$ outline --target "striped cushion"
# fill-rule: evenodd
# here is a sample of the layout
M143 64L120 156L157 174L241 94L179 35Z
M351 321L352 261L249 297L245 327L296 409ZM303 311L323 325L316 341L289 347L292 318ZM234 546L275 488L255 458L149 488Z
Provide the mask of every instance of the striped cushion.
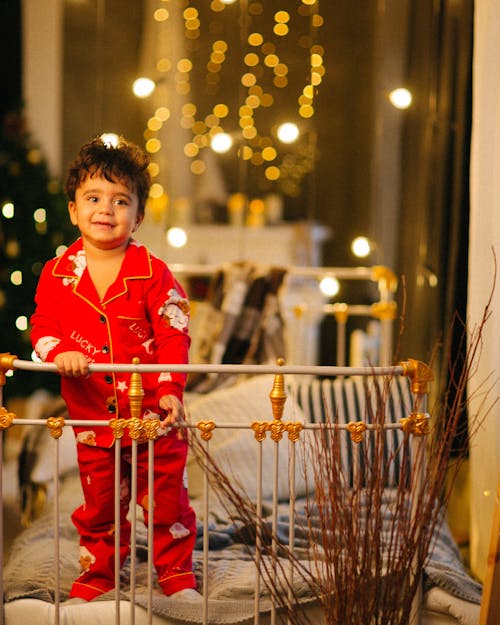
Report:
M333 423L344 424L361 421L368 423L399 423L400 419L410 416L413 403L409 379L397 376L383 379L369 376L369 378L353 377L306 380L298 382L293 387L293 392L306 420L313 423ZM349 432L343 431L339 434L342 457L342 470L347 482L352 486L354 482L354 467L365 473L368 465L372 465L375 452L375 437L373 433L365 432L362 443L354 443ZM407 479L411 467L404 435L400 429L386 429L382 440L383 444L383 465L387 474L386 487L392 487L399 483L400 474L403 469Z

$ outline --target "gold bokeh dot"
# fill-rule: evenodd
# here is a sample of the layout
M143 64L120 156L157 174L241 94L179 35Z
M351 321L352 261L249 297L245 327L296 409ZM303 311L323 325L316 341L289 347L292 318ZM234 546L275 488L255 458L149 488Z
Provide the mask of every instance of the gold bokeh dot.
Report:
M250 160L251 163L256 166L259 166L263 164L264 160L261 152L254 152Z
M248 140L255 138L257 135L257 129L253 126L248 126L242 130L242 134L245 139L250 139Z
M312 46L310 52L316 54L320 54L318 55L324 56L325 51L323 46L319 44L316 44Z
M254 125L254 121L252 117L241 117L239 121L239 125L241 128L245 128Z
M251 147L245 145L241 147L238 151L238 156L244 160L248 160L252 157L253 151Z
M199 147L193 142L189 142L191 143L187 143L184 147L184 154L188 157L192 158L198 155L199 151Z
M163 121L156 117L153 117L148 120L147 125L148 128L153 131L159 131L163 124Z
M259 56L255 53L249 53L245 55L244 60L245 65L252 67L258 65L259 61Z
M185 58L178 60L177 67L178 71L182 73L186 73L192 70L192 63L190 59Z
M219 103L214 106L213 109L214 114L219 118L226 118L229 113L229 107L225 104Z
M324 25L324 20L322 16L318 14L314 14L312 17L311 22L313 27L318 28Z
M168 72L171 68L172 63L171 63L170 59L163 57L158 60L156 64L158 71L163 72Z
M279 88L285 88L288 84L288 78L285 76L275 76L273 80L274 85Z
M148 166L148 171L151 177L154 178L158 176L160 171L160 168L157 162L151 162Z
M189 31L194 31L198 30L200 26L200 22L199 19L191 19L186 21L185 26L188 32Z
M289 13L286 11L282 10L277 12L274 16L275 21L279 23L285 23L289 21L290 17Z
M196 175L200 175L204 173L206 169L205 163L201 160L200 159L196 159L191 163L190 168L191 172Z
M222 64L225 61L226 57L225 53L217 51L213 51L210 56L210 60L214 63Z
M215 41L212 47L214 51L217 51L223 53L227 51L228 47L227 43L223 40L219 40Z
M255 85L248 89L249 96L250 95L255 95L259 97L260 99L261 95L262 97L263 91L262 87L258 85Z
M275 148L271 147L265 147L262 151L262 156L265 161L270 161L274 160L277 156L277 153Z
M261 50L264 55L267 55L275 53L276 49L276 47L273 43L269 42L265 42L262 46Z
M207 64L207 70L212 73L217 73L221 71L221 65L218 63L214 63L211 61L210 60Z
M253 46L258 46L262 45L263 41L263 37L261 33L255 32L256 33L251 33L248 38L248 43Z
M193 133L196 134L200 134L204 133L207 129L205 124L203 121L197 120L199 121L196 121L192 128Z
M313 53L312 52L310 62L312 67L318 67L322 65L323 61L321 54Z
M158 183L153 183L150 188L149 192L149 196L153 198L157 198L161 197L164 193L164 189L162 185Z
M164 122L168 120L170 117L170 110L166 107L159 107L155 112L155 116L159 119Z
M219 124L219 117L214 114L210 114L205 117L205 123L208 128L214 128L218 126Z
M193 116L196 114L197 108L195 104L193 103L187 103L182 106L182 114L186 116Z
M318 86L322 81L322 77L317 71L311 73L311 82L314 86Z
M145 147L148 153L157 153L161 148L161 142L156 138L150 138L146 143Z
M198 16L198 12L196 8L193 7L189 7L184 10L183 15L184 19L187 20L196 19Z
M287 65L283 63L279 63L274 69L274 73L279 76L285 76L287 75L289 70Z
M286 36L289 32L289 28L287 24L279 23L280 24L276 24L273 28L273 31L276 35L281 36Z
M263 13L264 9L263 4L260 2L252 2L248 7L248 12L252 15L256 15L254 16L260 15Z
M254 109L259 107L261 103L261 99L259 96L255 95L250 95L246 98L245 102L248 106Z
M193 137L193 142L196 146L200 148L207 147L209 143L207 138L206 135L202 134L198 134Z
M243 74L241 78L241 82L245 87L249 87L256 84L257 79L255 75L255 74L247 72L248 73Z
M159 8L154 12L153 17L155 21L160 22L165 21L169 18L169 13L167 9L165 8Z
M278 65L279 63L279 57L275 54L269 54L265 56L264 60L264 64L268 67L274 67Z
M280 171L278 167L276 166L270 166L265 169L265 177L269 180L278 180L280 177Z
M268 93L264 93L261 98L261 102L262 106L267 107L269 107L273 105L274 101L274 99L272 95Z
M299 113L301 117L305 118L309 118L313 116L314 114L314 108L310 105L304 105L299 108Z

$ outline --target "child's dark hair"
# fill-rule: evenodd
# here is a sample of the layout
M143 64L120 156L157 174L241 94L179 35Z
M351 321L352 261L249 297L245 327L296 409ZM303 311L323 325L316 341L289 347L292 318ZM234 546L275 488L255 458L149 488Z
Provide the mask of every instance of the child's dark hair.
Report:
M124 181L138 196L138 215L144 215L146 201L148 196L151 180L148 168L151 159L140 147L120 137L116 144L107 143L100 136L83 145L74 162L70 165L64 187L66 193L70 201L74 201L76 190L82 181L88 176L92 177L96 175L102 176L109 181Z

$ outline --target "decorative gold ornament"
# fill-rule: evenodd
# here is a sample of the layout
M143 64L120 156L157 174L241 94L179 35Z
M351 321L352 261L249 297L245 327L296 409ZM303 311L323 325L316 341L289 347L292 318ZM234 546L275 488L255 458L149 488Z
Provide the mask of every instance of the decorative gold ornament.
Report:
M409 417L401 419L400 421L403 430L407 435L412 434L419 437L427 435L430 433L430 418L428 414L412 412Z
M7 411L7 409L3 405L0 409L0 430L4 430L11 426L13 419L16 418L15 413Z
M130 412L132 419L141 417L140 416L142 408L142 403L145 393L143 389L141 375L137 370L131 373L130 382L130 386L128 394L130 408ZM132 362L135 366L141 362L139 358L135 357Z
M46 424L50 431L51 436L55 439L59 439L62 435L64 424L65 426L65 421L63 417L49 417L46 422Z
M129 435L132 440L136 440L138 444L141 443L146 442L147 438L144 426L144 422L140 419L136 417L133 417L128 420L127 425L129 431Z
M123 437L125 429L127 426L127 420L122 418L114 418L110 420L109 425L112 430L115 439L120 439Z
M351 422L347 424L347 428L351 436L351 440L355 443L360 443L363 439L363 435L367 428L366 423L360 421L356 422Z
M206 441L210 440L213 434L212 433L216 426L216 424L212 421L208 421L202 420L197 423L196 427L200 430L201 434L201 438Z
M268 429L268 422L260 422L254 421L256 422L252 422L251 427L254 432L255 439L259 442L263 442L266 437L266 433Z
M284 376L281 374L276 374L274 380L273 386L269 396L271 401L274 420L281 420L287 396L284 383ZM277 361L278 366L283 366L286 361L282 358L278 358Z
M300 436L300 432L302 431L303 427L302 423L298 422L292 423L294 422L290 422L285 424L286 430L288 433L288 437L290 441L294 443L298 441Z

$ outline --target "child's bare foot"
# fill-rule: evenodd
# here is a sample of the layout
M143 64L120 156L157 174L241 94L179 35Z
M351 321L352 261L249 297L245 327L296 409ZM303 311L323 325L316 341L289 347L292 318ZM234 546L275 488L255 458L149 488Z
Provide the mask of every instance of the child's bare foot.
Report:
M202 600L202 595L193 588L187 588L179 591L169 596L173 598L191 601L198 601Z

